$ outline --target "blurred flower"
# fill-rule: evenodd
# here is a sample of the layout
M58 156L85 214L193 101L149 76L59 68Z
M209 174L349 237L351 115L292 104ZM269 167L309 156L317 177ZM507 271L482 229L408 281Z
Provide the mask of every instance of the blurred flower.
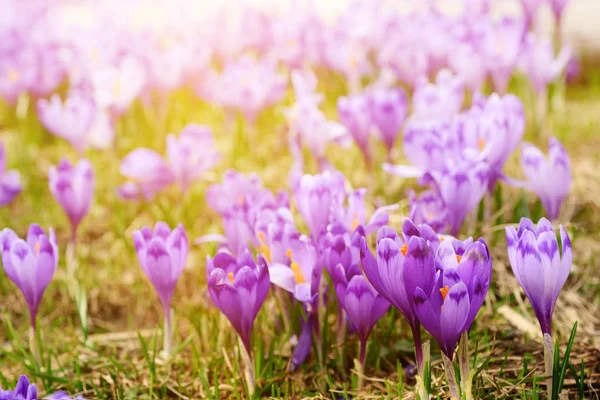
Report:
M33 87L38 77L37 58L37 54L33 46L22 43L15 50L8 53L3 53L0 57L0 95L10 104L14 104L20 95Z
M171 169L161 155L152 150L144 148L138 148L126 155L121 162L120 169L121 174L125 176L128 181L117 189L119 196L125 199L138 199L141 197L146 200L152 200L155 195L166 187L173 183L175 178Z
M14 390L3 390L0 386L0 400L37 400L37 389L35 384L30 383L29 379L25 375L21 375Z
M367 165L371 164L371 156L369 146L369 138L373 131L373 125L367 96L361 94L343 97L339 97L337 101L337 108L340 121L350 133L361 151Z
M427 224L436 232L444 233L446 231L448 223L448 211L443 201L437 192L428 189L427 191L423 192L418 197L414 191L409 192L409 218L416 224Z
M489 28L484 40L483 49L485 57L486 66L490 73L494 86L495 91L501 95L507 92L509 82L515 70L519 57L525 29L523 20L514 18L505 17L499 21L490 24Z
M365 237L361 241L361 259L364 273L377 292L383 296L400 311L410 326L414 338L418 364L421 368L422 361L420 327L419 321L415 312L415 305L412 294L419 286L427 293L432 291L435 281L434 255L428 241L418 236L407 236L403 233L400 237L392 228L383 227L378 230L377 241L377 258L370 252ZM410 220L405 220L403 230L419 233Z
M571 58L572 50L567 47L563 47L558 55L555 57L554 47L549 39L541 39L530 33L526 37L523 49L521 53L521 68L529 78L532 83L533 87L538 94L542 93L546 88L549 83L554 81L563 71Z
M377 89L368 94L368 98L371 120L383 142L386 146L389 153L393 147L404 123L406 117L408 113L408 101L405 92L399 88L383 89Z
M122 58L118 64L110 64L97 67L91 69L91 81L93 89L94 100L100 109L106 109L116 114L122 114L142 91L146 82L146 73L143 64L138 60L131 56L127 56Z
M245 252L237 259L225 252L218 252L213 259L207 256L207 271L208 287L211 299L217 307L228 319L240 337L248 354L251 354L250 342L253 323L268 293L270 287L269 274L269 269L263 257L259 256L257 265L249 252Z
M524 15L526 28L527 30L531 30L533 25L535 21L535 16L539 8L542 4L542 0L520 0Z
M435 83L430 83L424 78L420 79L415 88L412 101L413 105L412 118L421 120L425 119L439 119L444 120L458 113L462 107L464 96L464 84L463 79L459 76L455 76L449 69L442 69L437 73Z
M37 105L37 109L40 120L46 129L51 133L66 140L74 147L77 152L82 153L87 144L87 137L93 124L96 112L96 106L92 99L78 91L71 91L63 104L58 94L54 94L49 101L45 99L39 99Z
M200 178L208 170L212 168L220 160L220 155L216 149L212 131L210 127L194 124L188 124L181 132L178 138L171 134L167 136L167 157L172 170L179 185L182 191L185 191L192 183Z
M548 1L550 5L556 21L560 23L564 11L567 5L569 4L570 0L550 0Z
M557 218L559 214L561 206L569 192L572 180L572 175L569 157L566 151L560 142L555 138L550 138L549 143L549 156L547 159L540 150L531 144L525 144L522 149L521 156L521 161L523 172L527 178L525 186L536 193L539 197L549 218L553 220Z
M18 195L22 190L22 186L19 172L15 170L6 170L7 159L4 145L0 140L0 208L12 202L16 195Z
M23 294L29 309L31 329L36 330L36 315L43 295L52 278L57 267L59 254L54 231L50 227L48 236L41 227L32 223L29 228L26 240L20 239L12 229L6 228L0 232L0 240L3 266L7 275L19 288Z
M88 212L93 199L95 183L95 175L93 165L86 159L80 159L74 167L67 159L62 159L57 167L51 166L49 172L49 185L52 193L67 215L71 224L73 240L75 238L77 229L82 219Z
M484 241L481 240L468 244L462 255L457 254L451 240L444 241L439 245L435 257L437 271L435 287L422 287L418 285L413 291L416 315L425 329L435 338L444 354L451 360L460 337L464 332L468 332L479 310L483 303L489 287L492 273L492 265L488 249Z
M562 255L560 254L557 239L552 225L547 219L543 218L538 222L537 227L528 218L522 218L519 224L518 231L512 226L506 227L506 233L509 258L514 275L530 301L543 333L551 335L553 311L560 292L567 279L571 269L572 259L572 251L570 239L565 229L560 224L560 233L562 248Z

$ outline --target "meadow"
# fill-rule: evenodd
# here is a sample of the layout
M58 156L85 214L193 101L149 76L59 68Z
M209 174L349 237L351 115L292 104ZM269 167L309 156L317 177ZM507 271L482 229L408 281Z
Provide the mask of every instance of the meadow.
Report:
M325 148L324 161L307 149L290 146L290 111L299 97L288 81L290 68L282 61L276 68L287 79L282 99L262 108L254 121L241 111L221 104L209 95L203 98L188 84L165 90L151 88L133 100L114 120L114 140L103 149L86 148L81 151L43 126L36 103L43 97L26 91L0 105L0 139L6 151L7 168L19 171L23 191L0 210L0 228L10 228L23 238L32 223L55 230L59 264L39 306L35 343L39 346L39 361L28 338L30 319L22 292L4 272L0 272L0 388L12 389L22 373L37 385L40 397L61 390L90 399L349 398L416 398L418 389L412 333L399 310L392 306L371 331L364 366L355 361L360 351L357 337L349 332L340 340L336 286L329 272L322 274L324 299L319 305L320 341L313 341L307 360L293 369L292 356L302 332L301 319L311 310L300 301L273 285L253 325L251 345L256 389L248 387L243 345L238 346L237 333L211 299L207 282L207 256L214 257L220 246L214 242L197 240L208 234L224 234L222 215L207 204L207 188L222 181L227 170L235 169L245 175L255 172L267 190L288 192L297 231L309 234L311 225L298 210L298 195L292 187L300 153L303 164L301 174L317 174L325 170L341 171L349 188L366 188L367 216L380 206L390 205L388 225L399 232L411 211L410 191L422 188L417 179L394 176L383 169L382 163L410 164L400 138L389 151L374 134L367 138L372 166L365 166L365 155L356 143L344 148L333 141ZM564 355L574 323L577 327L559 398L600 398L600 280L598 276L600 244L600 139L600 75L595 54L582 54L579 75L565 84L564 77L549 83L547 111L541 125L537 115L538 97L524 72L513 73L507 90L522 101L526 120L523 139L546 152L550 136L559 139L571 159L572 185L553 226L564 225L573 247L573 264L554 311L552 339L557 339ZM469 214L454 237L485 239L493 270L488 292L469 333L469 360L473 373L472 399L545 399L543 335L528 300L513 273L507 251L506 226L516 226L522 217L536 221L548 215L535 192L500 180ZM186 189L171 183L146 198L126 199L117 189L129 180L123 176L122 160L136 148L147 148L166 155L168 134L178 135L189 123L209 126L220 158ZM190 249L172 299L172 355L163 351L163 308L137 257L134 231L161 221L173 228L181 223L187 234ZM48 172L64 158L74 162L84 155L96 170L92 204L79 226L73 242L71 224L49 187ZM357 86L343 73L323 64L312 67L318 82L315 92L324 96L319 106L328 120L338 120L339 98L355 92ZM450 391L437 344L423 328L423 340L431 340L431 393L435 399L449 398ZM511 178L523 179L519 147L507 158L502 171ZM412 85L397 79L395 85L406 91L409 105L414 98ZM253 254L266 254L261 241L254 237L249 247ZM376 73L363 75L358 84L362 89L375 81ZM68 97L69 85L65 80L52 91ZM489 78L480 87L486 97L495 90ZM468 89L462 110L477 100ZM375 250L373 236L365 240ZM202 158L206 149L194 148ZM260 84L263 77L250 77Z

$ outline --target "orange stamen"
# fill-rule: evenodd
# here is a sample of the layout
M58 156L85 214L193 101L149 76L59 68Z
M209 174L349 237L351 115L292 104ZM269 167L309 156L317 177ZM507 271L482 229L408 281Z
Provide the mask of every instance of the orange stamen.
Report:
M460 262L462 257L460 255L456 255L456 259L459 264Z
M258 236L260 243L261 252L264 254L266 261L270 263L272 259L271 256L271 252L269 247L267 246L264 233L259 231Z
M286 252L286 254L290 259L291 262L290 267L292 269L294 278L298 285L306 282L306 279L304 275L300 265L296 262L293 259L292 252L289 248Z
M240 205L244 205L245 201L245 200L244 196L240 196L238 199L238 204Z
M36 255L38 255L40 251L40 243L38 242L36 242L35 247L35 251Z
M403 255L406 256L407 254L408 247L407 243L404 243L400 250Z
M227 276L231 283L234 283L234 274L231 272L229 272L228 271Z
M442 296L442 300L445 301L445 299L449 291L449 287L447 286L444 287L439 289Z
M446 239L442 236L439 236L440 243L441 242L445 240Z
M479 150L481 151L485 148L485 144L486 144L484 139L483 138L479 138L478 141Z

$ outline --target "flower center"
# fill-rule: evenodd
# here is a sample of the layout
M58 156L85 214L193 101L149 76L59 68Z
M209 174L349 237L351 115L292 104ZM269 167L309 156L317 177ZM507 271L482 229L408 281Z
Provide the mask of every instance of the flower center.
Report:
M14 69L10 69L8 72L8 80L13 83L17 82L18 81L20 76L18 71Z
M240 206L243 206L245 202L245 200L244 196L239 196L237 201Z
M40 249L40 243L38 242L37 241L35 245L34 248L35 246L35 251L36 255L39 255Z
M404 243L401 248L400 251L405 257L407 254L408 247L407 243Z
M352 231L357 230L355 229L359 226L360 222L358 219L358 213L354 212L356 213L353 213L353 218L350 229Z
M293 272L293 275L295 280L297 284L301 284L306 282L306 280L303 272L300 265L296 262L293 260L292 251L288 249L285 254L290 258L291 263L290 266Z
M484 151L482 150L484 149L486 144L484 139L480 137L478 140L478 146L480 151Z
M442 301L445 301L445 299L449 291L449 287L447 286L444 287L439 289L442 296Z
M228 278L231 283L234 283L234 276L233 272L228 272L227 275Z
M264 254L266 261L270 263L272 260L270 248L267 246L264 233L259 231L258 236L260 243L260 248L262 253Z
M456 255L456 259L459 264L462 258L460 255Z

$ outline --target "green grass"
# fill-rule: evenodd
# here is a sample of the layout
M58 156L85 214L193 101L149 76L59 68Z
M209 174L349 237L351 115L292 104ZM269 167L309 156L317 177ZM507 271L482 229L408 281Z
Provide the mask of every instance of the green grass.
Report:
M28 316L21 294L4 273L0 271L0 387L12 387L22 372L30 376L44 394L63 389L92 398L140 399L175 398L243 399L247 398L234 331L210 302L205 283L205 255L214 253L214 246L192 247L174 298L175 355L169 363L160 358L162 314L157 297L138 264L131 237L134 230L162 219L171 225L182 222L191 240L206 233L221 232L219 217L205 204L204 191L229 168L258 173L267 187L274 190L284 189L292 159L288 152L282 109L290 100L265 112L253 127L194 97L190 90L181 90L164 99L156 97L150 106L138 102L118 121L115 147L104 152L89 150L85 154L94 164L98 175L95 201L79 232L77 279L87 295L89 338L84 342L77 308L70 293L65 271L65 250L69 235L68 221L48 189L47 170L65 156L75 161L76 153L63 141L44 132L30 106L27 115L20 118L6 105L0 111L1 138L7 148L9 168L19 169L26 189L11 205L0 209L0 227L10 227L22 235L31 222L56 228L61 255L59 268L43 299L39 315L42 364L37 366L27 347ZM574 319L580 322L570 358L573 367L566 369L565 389L594 398L600 372L597 334L599 323L600 288L598 254L600 247L599 172L600 78L591 74L584 84L568 88L564 109L550 112L547 129L564 142L572 157L575 182L561 218L573 240L575 266L555 312L555 327L564 349ZM357 355L357 339L348 336L340 349L335 342L335 301L330 287L324 374L319 371L314 354L294 373L288 372L292 348L292 332L285 332L272 293L255 322L253 344L258 389L255 397L272 398L336 397L405 398L414 393L414 378L404 369L413 361L413 352L409 329L397 312L391 310L374 329L368 351L365 387L357 393L352 359ZM521 313L530 324L537 324L529 306L520 307L506 254L503 224L517 222L520 215L535 216L540 212L535 195L503 185L495 195L495 214L492 221L478 221L474 231L462 235L483 235L491 245L494 267L492 288L471 333L473 367L478 371L473 381L476 399L543 398L536 389L544 386L542 344L524 334L523 329L496 311L505 304ZM166 134L179 132L189 121L212 126L224 159L214 171L183 195L174 186L148 203L127 203L118 199L114 190L123 180L119 173L119 161L134 148L144 146L164 152ZM374 204L400 203L401 209L392 216L390 224L398 229L406 210L406 191L417 183L388 177L378 168L368 174L356 147L346 151L332 145L328 151L329 158L354 186L369 188L368 201ZM335 98L345 91L341 78L322 73L326 113L335 116ZM445 399L447 389L436 345L432 345L433 393ZM524 101L529 118L532 113L531 97L522 79L516 79L513 89ZM519 176L518 154L512 156L505 170L513 176ZM529 127L526 139L545 147L547 142ZM402 150L399 143L394 152L394 161L402 162ZM384 159L383 147L374 143L379 161ZM316 172L313 160L307 172Z

